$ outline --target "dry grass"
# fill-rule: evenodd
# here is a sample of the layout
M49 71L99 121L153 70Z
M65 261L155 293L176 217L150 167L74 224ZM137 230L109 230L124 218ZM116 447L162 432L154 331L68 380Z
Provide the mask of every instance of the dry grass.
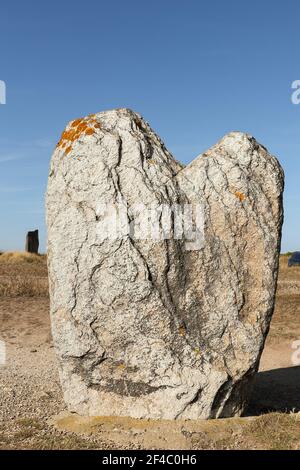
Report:
M43 297L48 296L48 286L47 263L46 255L37 255L24 252L8 252L0 254L0 297L16 297L20 296L33 297Z
M33 263L44 264L46 259L46 255L40 255L24 252L7 252L1 253L0 251L0 263Z
M284 340L294 339L296 337L300 337L300 267L297 266L289 268L287 264L288 260L288 255L282 255L280 259L280 264L277 293L276 296L275 309L271 324L270 333L268 337L268 342L276 342Z
M0 297L16 297L20 296L33 297L43 297L48 296L48 283L47 279L37 279L33 277L31 278L24 278L21 276L17 276L13 278L6 278L0 277Z
M275 450L300 450L300 417L298 413L296 414L270 413L259 417L254 420L245 428L244 435L245 439L249 442L252 441L256 448Z
M243 450L300 450L300 419L299 414L270 413L254 418L236 418L206 422L199 423L199 431L190 433L191 444L191 448L196 450L232 450L236 449Z
M64 450L91 449L100 448L102 447L101 443L86 437L81 437L71 433L66 434L52 429L43 422L34 418L33 419L26 418L18 420L15 424L16 428L12 431L0 427L0 449L19 449L50 450L57 449Z

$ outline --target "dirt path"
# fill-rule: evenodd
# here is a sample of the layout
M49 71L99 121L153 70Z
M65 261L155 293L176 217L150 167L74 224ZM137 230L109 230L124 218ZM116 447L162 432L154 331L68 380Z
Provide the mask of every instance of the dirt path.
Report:
M21 297L14 299L5 298L0 300L0 338L6 342L6 366L0 366L1 404L0 409L0 422L12 421L18 418L30 418L34 416L39 419L47 417L52 413L60 411L63 405L58 378L57 368L50 333L50 328L48 311L49 307L47 299L26 298Z

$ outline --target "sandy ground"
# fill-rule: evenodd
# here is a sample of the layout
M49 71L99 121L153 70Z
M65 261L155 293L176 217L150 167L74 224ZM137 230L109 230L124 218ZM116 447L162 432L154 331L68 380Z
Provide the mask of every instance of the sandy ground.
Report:
M213 422L156 422L111 418L99 418L87 420L66 413L60 388L56 361L50 333L49 306L47 297L0 297L0 339L6 342L6 364L0 367L0 388L1 392L0 413L0 448L125 448L178 448L259 448L259 440L247 445L245 436L249 434L253 425L253 417L272 412L286 413L291 412L297 413L300 409L300 367L292 363L292 343L300 338L299 318L300 314L300 269L287 271L283 262L281 271L274 318L261 362L250 404L244 418L229 420L213 420ZM293 441L292 448L298 448L300 441L297 436ZM51 424L56 414L55 427ZM262 448L268 448L268 444L262 444ZM296 428L300 429L300 419ZM246 435L243 426L247 428Z

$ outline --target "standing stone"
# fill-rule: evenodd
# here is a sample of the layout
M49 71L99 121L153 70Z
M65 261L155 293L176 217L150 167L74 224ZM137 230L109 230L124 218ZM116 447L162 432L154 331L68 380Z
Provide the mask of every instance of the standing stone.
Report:
M187 419L228 417L241 414L251 390L251 382L257 370L273 311L278 268L282 219L283 172L277 160L251 136L237 132L231 133L185 168L173 158L159 138L139 115L126 108L101 113L71 122L64 132L51 160L47 197L48 247L52 329L60 367L60 376L66 402L70 410L86 415L120 415L141 418ZM168 239L144 239L137 236L137 226L132 223L135 213L127 210L126 217L131 224L131 232L107 237L107 213L103 208L108 203L119 207L120 203L130 208L138 203L148 208L163 205L171 208L189 204L202 208L203 236L200 244L188 248L187 238L174 237L174 218Z
M39 245L39 235L38 230L34 230L36 231L29 231L26 236L25 251L30 253L34 253L36 254L38 253Z

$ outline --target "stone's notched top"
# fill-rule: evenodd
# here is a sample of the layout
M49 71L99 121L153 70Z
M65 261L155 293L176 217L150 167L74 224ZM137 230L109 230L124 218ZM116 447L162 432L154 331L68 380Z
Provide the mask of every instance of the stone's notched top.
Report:
M124 108L101 113L70 123L65 132L59 148L53 155L47 193L48 257L50 282L52 331L61 371L60 375L66 403L71 411L86 415L116 415L136 418L187 419L228 417L241 414L247 402L273 312L283 211L282 207L283 173L278 161L249 135L233 132L185 167L176 161L153 130L138 114ZM149 208L153 204L200 204L204 206L204 247L192 252L184 250L185 240L136 240L130 237L99 241L98 234L97 206L107 202L115 204L121 199L131 205L139 202ZM61 158L61 151L70 147L78 154L79 164L68 158Z
M97 129L101 129L101 117L105 116L107 117L111 115L112 118L117 118L122 115L130 118L138 125L141 121L141 116L129 109L125 108L120 108L120 109L97 113L98 114L89 114L88 116L76 119L70 122L62 134L60 139L56 147L61 150L63 149L65 155L72 151L74 142L85 136L90 136L96 133Z

